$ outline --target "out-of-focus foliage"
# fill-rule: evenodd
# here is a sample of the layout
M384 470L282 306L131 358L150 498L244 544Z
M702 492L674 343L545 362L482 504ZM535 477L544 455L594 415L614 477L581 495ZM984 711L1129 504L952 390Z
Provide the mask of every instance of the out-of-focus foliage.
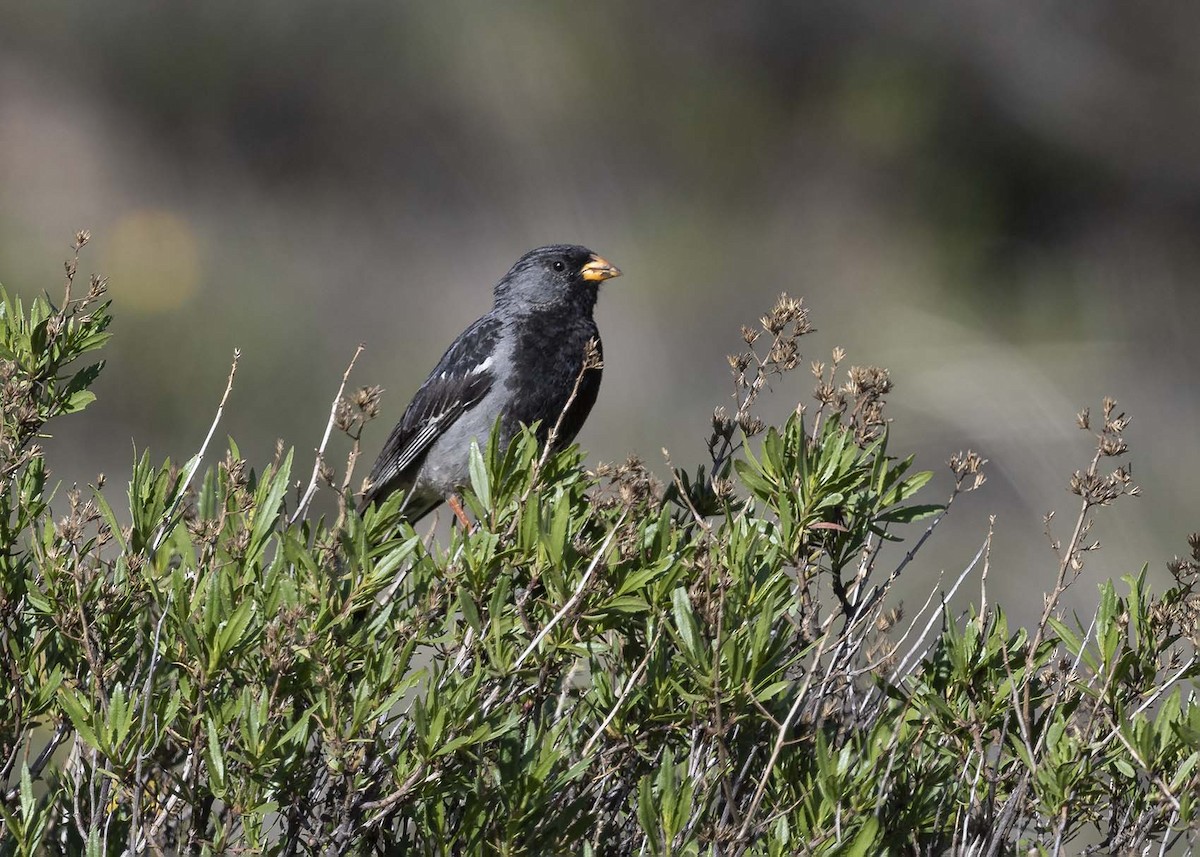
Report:
M508 448L473 446L466 502L478 523L439 545L397 522L399 495L358 518L344 492L336 520L309 517L290 451L253 468L230 441L222 462L199 473L199 456L182 467L138 457L121 504L101 486L66 493L66 515L51 517L42 452L31 442L48 419L82 408L96 370L72 366L102 341L109 317L99 280L85 299L21 306L4 296L0 327L4 379L0 554L0 854L200 853L819 854L1056 852L1093 834L1116 852L1196 838L1200 711L1188 686L1196 678L1198 537L1192 559L1173 562L1176 586L1155 595L1140 574L1103 586L1093 619L1061 617L1057 604L1085 561L1093 512L1135 491L1125 468L1105 473L1100 464L1125 453L1125 417L1106 401L1094 458L1070 480L1081 506L1071 537L1058 546L1057 577L1038 625L1013 630L996 604L953 616L931 601L910 618L902 615L892 590L949 508L917 497L930 476L890 453L883 399L892 386L883 369L814 365L817 403L768 428L752 411L770 380L801 365L797 341L810 330L805 306L784 296L744 338L748 350L732 356L737 412L714 414L706 469L677 470L665 491L637 460L585 472L577 448L549 456L527 431ZM981 459L970 452L952 457L953 498L982 484ZM355 436L374 398L361 394L339 409L339 424ZM987 543L959 579L992 561Z

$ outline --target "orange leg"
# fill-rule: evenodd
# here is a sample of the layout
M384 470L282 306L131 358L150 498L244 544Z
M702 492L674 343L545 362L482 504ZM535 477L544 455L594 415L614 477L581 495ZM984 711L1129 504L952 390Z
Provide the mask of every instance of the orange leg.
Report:
M462 526L468 532L472 529L472 525L459 499L458 495L452 493L447 499L447 503Z

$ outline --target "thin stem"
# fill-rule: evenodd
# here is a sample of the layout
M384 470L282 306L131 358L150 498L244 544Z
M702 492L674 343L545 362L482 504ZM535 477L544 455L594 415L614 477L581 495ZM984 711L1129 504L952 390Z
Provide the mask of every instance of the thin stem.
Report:
M323 436L317 449L312 472L308 485L295 511L289 520L289 525L293 525L305 515L316 491L321 467L324 460L324 455L336 418L338 407L351 372L359 356L365 348L365 344L360 343L357 347L352 358L343 375L330 409L330 415L324 430Z

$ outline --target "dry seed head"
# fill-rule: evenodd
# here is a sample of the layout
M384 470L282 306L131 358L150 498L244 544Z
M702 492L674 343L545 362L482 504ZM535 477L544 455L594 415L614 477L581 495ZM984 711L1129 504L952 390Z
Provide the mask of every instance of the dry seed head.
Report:
M901 620L901 611L897 608L887 610L880 614L877 620L876 627L878 632L885 633L898 624Z
M827 406L834 404L837 397L837 393L833 385L826 382L820 382L814 388L814 398L823 405Z
M1128 444L1122 437L1106 434L1101 437L1099 444L1099 450L1103 456L1118 456L1123 454L1128 451Z
M734 422L729 418L725 407L721 406L714 409L712 420L713 431L724 434L732 430Z
M1086 430L1090 429L1090 408L1085 408L1076 415L1076 425L1082 430Z
M876 400L871 400L864 406L861 422L866 427L879 426L885 423L883 416L882 405L880 401Z
M351 403L344 397L339 399L335 408L334 417L334 424L337 429L344 433L349 432L354 425L355 417Z
M885 395L892 390L893 386L888 372L885 368L870 366L861 367L852 366L849 371L849 379L844 388L849 395L877 397Z
M232 557L240 559L245 553L248 548L250 540L250 531L246 529L241 529L235 533L228 543L230 553Z
M964 452L958 452L950 458L949 465L957 480L961 483L968 477L973 477L972 485L965 490L971 491L978 489L986 480L986 475L983 469L988 461L973 451L968 450Z
M84 229L76 232L75 239L74 249L78 250L87 244L90 240L91 236L89 230Z
M186 528L195 539L203 543L211 544L215 542L219 534L220 528L218 521L210 518L201 519L193 516L192 518L185 521Z
M594 338L588 340L585 349L583 368L585 370L598 370L603 368L603 363L598 340Z
M73 544L81 538L82 534L82 529L81 522L75 514L71 514L62 518L55 526L56 537L60 540L69 544Z
M801 299L794 299L782 292L769 316L770 323L763 325L773 333L777 333L790 324L794 325L793 335L800 336L810 332L811 328L808 318L808 311Z
M734 485L732 480L727 479L717 478L712 480L712 488L717 499L723 502L730 500L734 495Z
M231 484L236 487L245 486L248 482L246 475L246 460L239 458L234 458L232 452L227 451L225 459L222 463Z
M760 335L759 331L742 324L741 330L742 336L747 345L753 345Z
M978 472L981 467L986 463L986 459L984 459L972 450L968 450L965 452L959 452L952 456L949 463L956 475L971 475Z
M361 387L352 394L351 400L355 408L362 414L365 419L373 419L378 413L382 391L382 387L375 385Z
M1139 493L1136 488L1128 487L1128 472L1119 471L1107 477L1092 473L1076 471L1072 476L1069 483L1069 490L1084 499L1088 504L1105 506L1126 493L1134 494Z
M762 432L765 428L764 420L747 413L739 416L738 425L747 437L752 437Z
M1119 434L1125 430L1132 419L1123 413L1119 415L1106 420L1105 431L1110 433Z
M775 364L781 370L786 371L793 369L798 365L799 359L798 345L794 339L782 339L774 343L768 355L768 361Z

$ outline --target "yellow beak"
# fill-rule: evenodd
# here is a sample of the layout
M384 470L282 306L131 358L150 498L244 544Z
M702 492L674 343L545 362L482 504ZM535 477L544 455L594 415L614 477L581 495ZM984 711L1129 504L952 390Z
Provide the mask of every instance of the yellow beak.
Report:
M621 276L621 271L616 267L600 257L593 255L589 261L582 267L581 273L584 280L597 282Z

